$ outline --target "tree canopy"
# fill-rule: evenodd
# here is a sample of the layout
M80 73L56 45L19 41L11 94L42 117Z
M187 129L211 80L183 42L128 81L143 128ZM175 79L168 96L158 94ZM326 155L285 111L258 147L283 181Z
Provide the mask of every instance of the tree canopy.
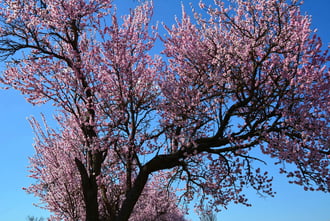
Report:
M329 54L322 47L322 42L310 27L310 17L300 12L301 1L271 0L235 0L229 5L219 0L213 2L201 1L198 9L193 9L192 17L183 9L182 17L172 26L164 26L167 32L166 37L159 37L157 28L151 25L153 2L143 1L125 17L118 17L112 0L2 0L0 6L0 54L7 62L7 66L1 77L2 84L20 91L31 104L51 103L58 109L54 116L59 125L57 129L51 128L44 119L44 127L34 119L30 120L36 133L36 155L31 158L31 176L37 180L27 190L39 197L47 209L54 213L54 219L98 221L105 220L152 220L163 216L164 220L183 220L182 211L176 206L179 199L189 202L198 196L202 206L206 200L211 207L224 206L231 202L249 205L243 190L247 185L266 195L274 195L271 186L272 178L263 169L254 167L253 161L263 161L262 156L255 154L255 149L277 160L280 170L294 183L301 185L307 190L330 191L330 129L330 87ZM150 54L156 40L161 40L163 47L160 56ZM284 164L296 165L292 171ZM178 190L177 182L182 184Z

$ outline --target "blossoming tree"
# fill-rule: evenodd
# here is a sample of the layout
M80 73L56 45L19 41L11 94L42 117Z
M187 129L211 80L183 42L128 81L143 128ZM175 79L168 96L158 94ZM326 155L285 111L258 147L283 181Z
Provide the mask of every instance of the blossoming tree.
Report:
M49 218L52 220L85 220L85 207L80 175L78 168L72 163L77 159L85 163L86 160L82 144L85 139L78 139L83 136L82 132L72 120L64 122L59 120L59 124L62 128L60 132L56 131L48 126L45 120L43 128L33 117L31 122L37 135L35 141L35 145L36 155L30 159L32 166L31 172L33 178L39 181L27 189L28 192L33 194L40 198L44 204L46 209L54 214ZM145 186L140 198L131 215L130 221L152 221L156 220L171 221L184 221L183 212L178 208L176 195L172 192L168 192L167 186L160 175L156 176ZM99 214L100 220L112 220L116 214L125 193L125 175L115 162L118 160L116 153L109 151L102 168L102 173L97 177Z
M51 102L58 110L56 118L60 126L58 130L47 127L43 131L36 121L32 120L37 136L35 145L36 155L31 158L31 174L38 181L27 190L36 194L59 219L96 221L101 220L139 220L143 216L159 211L169 214L164 220L176 220L182 217L172 198L170 185L181 181L185 187L178 192L187 202L196 196L214 206L226 206L230 201L249 205L243 191L245 186L252 186L256 191L272 195L271 178L253 162L263 160L256 150L277 160L282 172L294 183L301 185L307 190L330 191L329 157L330 153L329 108L330 104L328 52L322 50L322 42L310 28L310 17L301 14L299 0L235 0L229 8L221 0L216 0L208 7L205 2L200 2L201 14L195 9L193 19L183 10L182 19L170 27L165 27L168 33L162 40L164 48L162 57L152 57L149 52L157 38L156 28L151 27L152 2L144 2L121 20L117 16L111 0L2 0L1 4L0 54L8 61L1 80L4 85L21 91L28 101L33 104ZM286 170L285 164L296 165L294 170ZM152 205L160 208L144 210Z

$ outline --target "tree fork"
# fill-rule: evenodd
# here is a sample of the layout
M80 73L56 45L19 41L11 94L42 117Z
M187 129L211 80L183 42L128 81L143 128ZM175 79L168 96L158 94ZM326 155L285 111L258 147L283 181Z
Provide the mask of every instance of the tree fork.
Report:
M126 198L123 203L119 213L115 220L116 221L127 221L132 213L133 209L139 198L148 180L149 175L153 172L161 170L173 168L182 164L179 159L183 158L183 151L179 151L175 153L167 155L160 155L156 156L145 165L141 169L132 187L128 193L127 192Z

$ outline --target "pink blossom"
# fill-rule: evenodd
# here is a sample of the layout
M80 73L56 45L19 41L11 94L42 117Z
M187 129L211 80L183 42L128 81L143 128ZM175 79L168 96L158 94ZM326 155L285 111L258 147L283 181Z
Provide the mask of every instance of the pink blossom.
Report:
M35 144L36 154L31 159L31 177L37 180L26 190L40 198L45 208L52 212L54 220L114 220L118 221L155 219L164 215L164 220L184 220L177 198L190 203L194 198L207 199L208 203L217 210L231 202L250 205L243 191L248 185L258 192L273 196L272 179L265 169L257 167L256 161L263 161L263 156L255 155L256 149L276 159L281 173L286 174L291 183L301 185L307 190L330 191L330 161L329 156L330 118L330 76L328 51L323 51L322 42L310 28L311 18L301 13L298 1L271 0L237 1L228 8L222 1L217 1L205 11L205 3L200 2L201 14L195 9L193 18L183 9L182 17L171 27L165 26L168 35L160 39L163 46L162 57L150 55L158 36L157 29L151 27L152 3L146 0L122 18L118 17L110 0L50 0L38 1L16 0L12 1L1 1L0 55L4 58L19 55L20 60L13 62L9 59L5 70L0 80L6 87L19 90L30 104L52 103L57 109L55 117L58 123L58 130L45 125L44 129L33 117L31 122L36 134ZM285 164L295 165L296 169L286 168ZM180 190L176 183L181 181Z

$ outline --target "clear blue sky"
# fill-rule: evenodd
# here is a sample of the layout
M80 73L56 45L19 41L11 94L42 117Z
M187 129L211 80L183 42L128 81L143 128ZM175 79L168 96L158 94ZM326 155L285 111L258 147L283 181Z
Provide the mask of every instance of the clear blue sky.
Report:
M0 90L0 103L1 107L0 120L1 124L0 131L0 221L24 221L28 215L41 217L42 216L46 217L48 213L33 206L32 203L38 203L37 199L23 191L21 187L27 187L31 181L28 177L28 157L33 155L33 134L30 126L26 119L27 117L32 115L39 116L40 112L49 112L51 108L46 106L38 107L33 107L25 101L21 95L15 91L6 91ZM304 192L301 187L287 184L287 180L274 172L275 177L274 188L277 192L276 198L263 198L259 197L252 192L248 194L253 207L247 207L236 205L230 205L228 210L218 213L218 221L330 221L330 194L315 192ZM330 41L330 0L306 0L302 9L313 16L313 27L318 28L318 32L327 46ZM180 6L181 0L155 0L155 19L165 21L169 24L173 23L173 14L180 16L181 10ZM122 4L126 6L131 4L133 0L120 0ZM195 221L200 220L192 214L189 218ZM184 3L190 0L183 0ZM269 169L273 172L273 167Z

